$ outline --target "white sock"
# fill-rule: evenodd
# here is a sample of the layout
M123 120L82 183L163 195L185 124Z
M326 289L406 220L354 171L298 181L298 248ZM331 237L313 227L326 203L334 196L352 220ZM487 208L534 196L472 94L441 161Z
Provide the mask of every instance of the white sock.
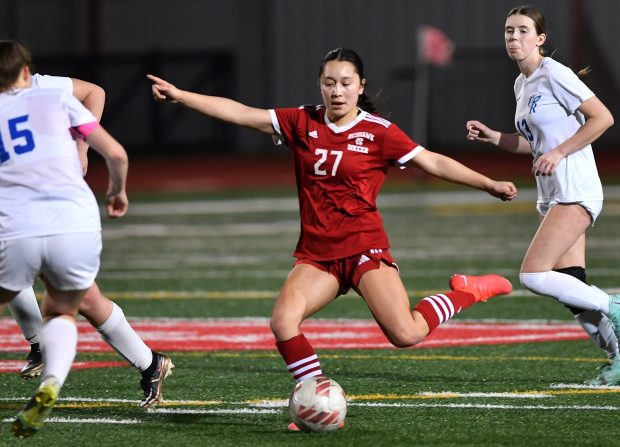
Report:
M142 372L149 367L152 361L152 351L144 342L133 329L128 322L121 308L116 303L112 303L113 307L112 311L108 319L100 326L96 328L102 337L111 347L131 364L136 367Z
M39 336L42 330L43 324L40 309L33 288L28 288L19 292L17 296L10 302L8 306L13 317L20 328L24 336L29 343L39 343Z
M41 349L45 366L42 375L42 380L50 376L55 376L59 381L62 387L71 369L76 352L78 333L77 328L74 322L62 317L55 317L45 323L40 337L40 341Z
M526 273L520 273L520 280L522 285L534 293L541 295L546 295L554 298L563 304L586 310L599 310L606 314L609 312L609 295L594 286L590 286L584 283L573 276L555 271L550 271L546 272Z

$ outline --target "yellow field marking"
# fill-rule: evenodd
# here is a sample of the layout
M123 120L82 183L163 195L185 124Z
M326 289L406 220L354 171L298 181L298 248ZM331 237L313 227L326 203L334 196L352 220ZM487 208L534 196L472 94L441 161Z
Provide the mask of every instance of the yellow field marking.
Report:
M506 392L422 392L414 394L379 394L381 393L348 395L349 400L358 404L365 402L390 401L401 400L401 401L412 400L478 399L482 398L505 399L547 398L555 396L620 394L620 387L600 388L552 390L533 390ZM189 401L183 400L173 400L162 402L158 407L164 407L172 409L180 407L201 407L210 406L243 405L275 407L286 407L287 399L264 398L262 399L253 399L240 402L228 402L220 400L193 400ZM59 401L56 407L68 409L92 409L137 407L137 401L129 400L109 400L103 399L99 400L84 398L69 397L64 401ZM8 402L0 404L0 408L13 409L14 404ZM25 399L16 397L14 401L20 401ZM13 400L13 398L5 398L2 400Z
M360 400L367 401L390 400L400 400L423 399L450 399L462 397L457 393L451 393L446 392L446 393L423 394L409 395L385 394L369 394L351 395L347 394L347 398L356 401Z
M107 402L103 401L97 402L92 402L74 402L66 403L58 402L55 407L57 408L78 409L85 409L108 408L118 408L127 407L130 403L114 402ZM137 405L138 400L135 404Z
M609 388L582 388L578 389L556 390L552 390L546 391L543 393L554 395L572 395L595 394L616 394L620 393L620 387L611 387ZM535 391L528 391L524 393L535 393Z
M507 398L520 396L525 399L528 395L541 397L559 395L582 395L586 394L590 395L601 394L616 394L620 393L620 388L615 387L613 388L570 389L564 390L532 390L508 392L486 393L467 393L451 392L425 393L405 395L397 394L371 394L347 395L348 398L354 401L407 400L444 399L469 398Z
M430 354L426 355L406 354L400 354L396 351L392 354L385 354L381 355L377 354L350 354L346 355L340 354L332 354L322 353L320 357L328 359L361 360L379 360L428 361L456 361L485 362L508 361L533 362L569 362L590 363L601 364L604 359L597 357L592 358L588 357L557 357L535 356L516 356L512 357L500 356L467 356L445 355ZM276 352L272 351L242 351L230 352L208 351L197 351L183 352L179 351L174 354L175 357L195 358L207 356L217 358L240 358L263 359L279 359L280 355ZM96 352L88 353L88 356L99 357L110 357L115 354L108 352L95 353Z
M339 354L328 354L322 353L320 358L355 360L384 360L427 361L488 361L492 362L499 361L520 361L543 362L555 361L562 362L585 362L602 363L602 358L598 357L594 358L572 357L518 356L513 357L499 356L464 356L442 355L425 355L407 354L381 355L349 354L345 355ZM241 352L214 352L210 354L215 357L234 358L279 358L279 354L271 352Z

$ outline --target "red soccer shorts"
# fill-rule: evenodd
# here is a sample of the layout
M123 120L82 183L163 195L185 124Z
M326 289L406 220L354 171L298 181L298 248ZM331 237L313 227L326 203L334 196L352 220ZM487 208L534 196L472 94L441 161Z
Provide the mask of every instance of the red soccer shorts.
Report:
M352 288L357 291L357 287L363 274L369 271L374 270L379 268L381 262L398 270L398 267L391 255L388 249L370 249L366 251L349 257L326 261L317 261L307 258L299 258L293 265L304 264L308 264L313 266L336 277L340 285L338 296L345 294Z

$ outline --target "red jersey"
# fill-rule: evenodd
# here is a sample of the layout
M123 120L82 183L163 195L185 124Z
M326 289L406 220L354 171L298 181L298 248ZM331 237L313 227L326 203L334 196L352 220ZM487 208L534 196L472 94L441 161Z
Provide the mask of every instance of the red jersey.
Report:
M301 232L294 256L323 261L338 259L354 255L372 248L389 248L388 238L376 205L376 198L384 182L388 167L403 165L423 149L394 124L380 117L361 111L354 121L344 126L337 126L328 120L324 106L303 106L298 108L270 109L273 127L277 133L277 143L289 146L294 155L301 224Z

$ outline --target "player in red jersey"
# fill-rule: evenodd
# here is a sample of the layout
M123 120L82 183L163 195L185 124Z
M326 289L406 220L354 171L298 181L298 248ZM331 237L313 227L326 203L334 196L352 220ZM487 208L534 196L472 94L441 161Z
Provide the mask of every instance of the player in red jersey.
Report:
M250 107L230 99L204 95L182 90L160 78L150 75L154 100L178 103L211 117L273 135L276 143L288 145L294 156L301 222L301 232L294 255L297 259L275 302L270 323L277 347L293 377L298 381L323 374L315 350L300 331L301 322L353 287L362 297L389 341L397 347L410 347L420 342L441 323L475 302L512 291L511 283L499 275L459 276L452 280L454 290L425 297L410 310L409 299L395 263L389 252L389 242L375 201L390 166L404 167L408 163L438 178L479 189L503 200L512 200L518 194L512 182L495 181L468 168L455 160L426 149L414 142L394 124L376 115L374 107L364 93L366 83L362 61L354 51L340 48L328 53L320 65L319 82L324 105L269 110Z

